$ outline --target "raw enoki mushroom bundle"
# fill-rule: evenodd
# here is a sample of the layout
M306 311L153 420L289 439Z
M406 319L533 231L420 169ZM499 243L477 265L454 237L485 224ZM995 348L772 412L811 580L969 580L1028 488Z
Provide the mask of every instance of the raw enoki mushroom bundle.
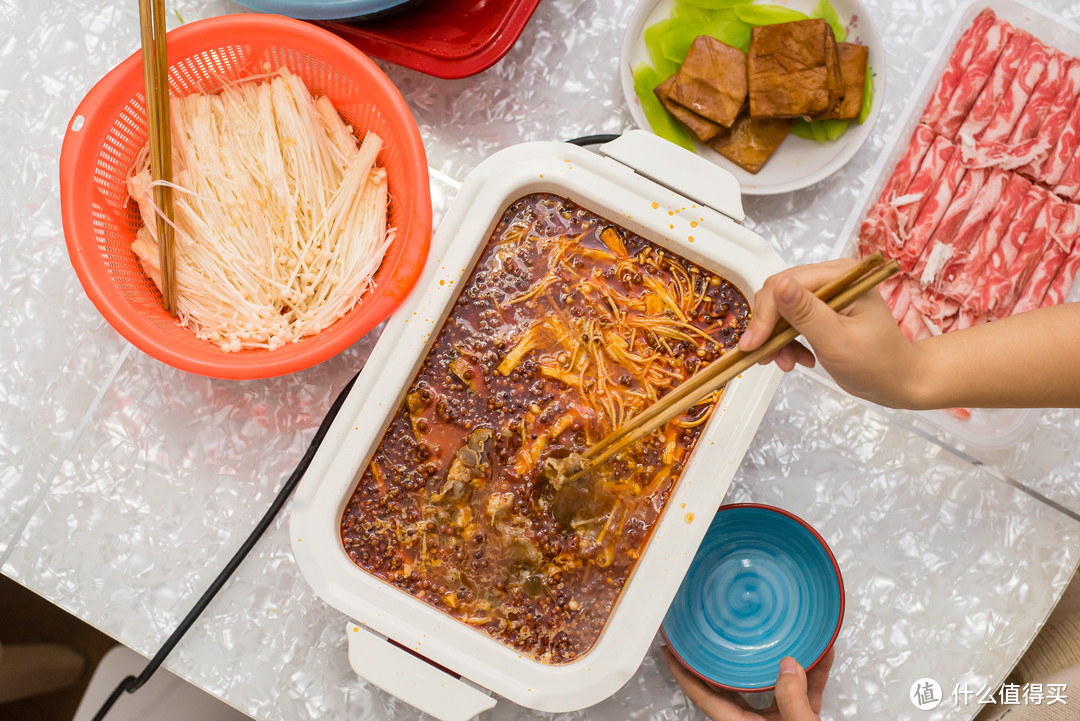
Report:
M229 85L215 95L194 94L171 102L175 204L176 253L179 319L200 338L215 343L225 351L259 348L273 350L324 330L347 314L368 289L395 232L388 225L387 171L375 163L383 140L369 132L360 144L326 96L314 100L301 79L283 68L267 79ZM143 223L131 245L145 272L161 288L157 234L148 151L143 151L128 181L129 194L138 204Z

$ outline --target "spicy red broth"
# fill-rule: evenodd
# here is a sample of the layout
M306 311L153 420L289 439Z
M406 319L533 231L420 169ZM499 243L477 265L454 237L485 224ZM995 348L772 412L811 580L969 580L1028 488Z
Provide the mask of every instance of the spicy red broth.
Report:
M553 482L540 473L544 460L583 451L736 343L750 316L747 300L734 285L556 195L534 194L513 202L501 218L345 508L341 522L342 544L352 560L361 568L529 656L552 665L572 661L593 647L662 510L720 393L695 406L581 480L568 483Z

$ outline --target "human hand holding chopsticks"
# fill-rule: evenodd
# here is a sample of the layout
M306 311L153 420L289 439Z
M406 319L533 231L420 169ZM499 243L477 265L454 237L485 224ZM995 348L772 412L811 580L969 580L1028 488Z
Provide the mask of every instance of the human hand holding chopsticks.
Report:
M764 360L776 363L787 372L797 364L814 365L815 359L848 392L888 407L919 409L961 407L1080 407L1080 302L1035 310L989 323L912 342L904 338L880 293L866 293L840 313L833 312L808 291L856 264L854 260L844 259L793 268L769 278L755 297L754 315L737 346L746 352L762 345L780 317L786 320L802 334L813 352L795 342Z
M630 445L640 440L713 392L721 388L744 371L781 350L796 339L800 331L786 322L774 321L762 340L751 350L736 349L721 356L617 428L581 454L574 454L549 468L559 485L582 478L593 467L613 457ZM887 260L878 252L848 266L815 289L816 299L839 312L900 270L896 260Z
M786 372L798 365L813 366L816 358L842 388L853 394L890 407L904 407L910 395L907 385L918 381L908 377L916 351L897 326L882 296L877 292L866 293L840 313L834 312L810 291L857 264L851 258L800 266L770 277L755 295L753 316L738 344L740 350L748 351L761 346L781 316L802 333L813 348L813 353L799 342L791 343L763 362L774 362Z

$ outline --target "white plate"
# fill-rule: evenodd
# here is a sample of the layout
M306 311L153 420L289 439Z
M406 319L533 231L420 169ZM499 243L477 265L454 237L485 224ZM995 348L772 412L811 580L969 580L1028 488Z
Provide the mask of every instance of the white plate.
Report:
M782 144L758 174L752 174L732 163L712 149L695 141L697 153L732 173L740 183L743 193L754 195L772 195L798 190L818 182L842 167L855 153L867 138L878 115L885 90L885 60L881 42L868 10L859 0L830 0L848 31L848 40L869 46L868 60L874 78L874 100L870 114L862 125L853 124L839 139L824 144L790 135ZM633 86L632 68L640 62L650 62L643 38L644 29L668 17L676 0L641 0L630 18L623 39L620 60L620 73L623 92L635 122L640 128L651 131ZM816 0L769 0L769 4L782 5L808 14L816 4Z

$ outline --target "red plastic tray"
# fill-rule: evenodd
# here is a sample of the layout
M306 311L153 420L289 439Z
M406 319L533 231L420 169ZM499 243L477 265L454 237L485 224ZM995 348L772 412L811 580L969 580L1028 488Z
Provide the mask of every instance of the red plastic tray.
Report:
M432 0L400 14L359 24L328 22L317 23L342 37L367 54L441 78L461 78L483 71L503 57L517 40L541 0Z

